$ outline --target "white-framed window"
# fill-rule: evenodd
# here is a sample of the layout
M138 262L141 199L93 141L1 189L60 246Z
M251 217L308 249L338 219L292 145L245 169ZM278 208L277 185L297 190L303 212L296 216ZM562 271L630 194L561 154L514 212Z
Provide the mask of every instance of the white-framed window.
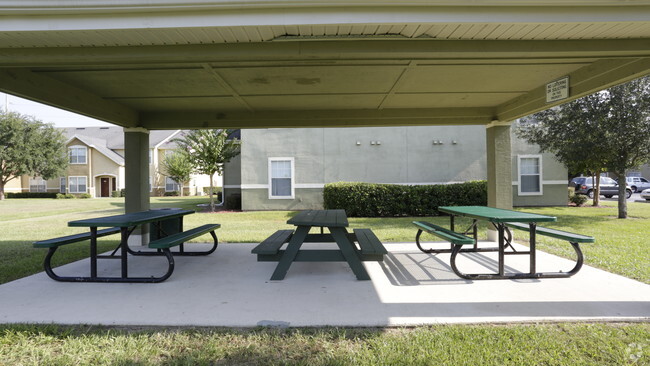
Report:
M72 193L87 193L87 177L85 176L71 176L68 178L69 186L69 192Z
M152 178L153 177L149 176L149 188L151 193L153 190L152 182Z
M543 195L542 174L542 155L520 155L518 158L518 195Z
M269 199L295 199L294 180L294 158L287 157L289 158L269 158L268 172L269 182Z
M64 177L60 177L60 193L66 194L66 178Z
M30 178L29 181L29 191L32 192L45 192L47 191L46 186L46 180L44 180L40 177L35 177L37 178Z
M165 191L168 192L176 191L180 191L180 187L178 183L176 181L169 177L166 177L165 186Z
M70 147L69 148L69 163L72 164L87 164L87 147L83 146L72 146Z

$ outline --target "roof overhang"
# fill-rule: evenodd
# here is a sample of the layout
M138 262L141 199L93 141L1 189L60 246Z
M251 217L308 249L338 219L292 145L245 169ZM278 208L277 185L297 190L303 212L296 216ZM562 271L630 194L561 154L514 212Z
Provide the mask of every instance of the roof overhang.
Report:
M75 1L0 1L0 78L0 90L122 126L152 129L304 127L480 124L511 120L650 73L650 1L414 1L404 2L382 1L190 1L86 1L82 7ZM547 103L546 84L565 77L569 78L569 98Z

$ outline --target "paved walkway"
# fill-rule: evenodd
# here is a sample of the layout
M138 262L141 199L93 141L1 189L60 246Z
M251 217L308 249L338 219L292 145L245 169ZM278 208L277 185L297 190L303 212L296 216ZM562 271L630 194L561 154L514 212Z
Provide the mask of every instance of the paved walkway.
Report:
M565 279L468 281L457 278L448 267L449 255L427 255L418 251L413 243L386 245L389 251L384 263L365 262L372 281L357 281L346 263L294 263L284 281L268 281L277 263L258 262L250 251L255 244L221 244L215 253L206 257L177 257L175 274L165 282L158 284L58 283L41 273L0 286L0 323L47 323L74 324L253 327L259 325L294 326L395 326L448 323L584 320L650 320L650 286L616 275L586 266L574 277ZM496 253L465 254L458 267L468 272L474 267L487 271L494 270ZM130 273L152 274L167 267L161 258L139 257L130 259ZM539 252L538 270L569 270L572 266L570 261ZM88 273L88 260L83 260L56 269L62 274ZM511 256L506 259L508 266L525 270L528 256ZM100 261L100 273L116 270L119 260Z

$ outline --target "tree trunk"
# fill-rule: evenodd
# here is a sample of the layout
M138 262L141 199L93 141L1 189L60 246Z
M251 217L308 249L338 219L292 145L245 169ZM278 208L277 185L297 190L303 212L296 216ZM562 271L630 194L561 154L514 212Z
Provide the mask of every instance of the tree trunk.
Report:
M627 204L626 191L627 185L625 172L621 173L616 173L619 178L618 195L618 218L623 219L627 218Z
M1 180L0 181L0 201L4 200L5 198L5 193L4 191L5 187L5 183Z
M180 197L183 197L184 182L180 182L179 193Z
M213 179L214 173L211 173L210 176L210 202L211 212L214 212L215 210L214 198L213 191Z
M600 171L597 171L595 175L593 177L592 175L593 189L593 206L599 206L600 198Z

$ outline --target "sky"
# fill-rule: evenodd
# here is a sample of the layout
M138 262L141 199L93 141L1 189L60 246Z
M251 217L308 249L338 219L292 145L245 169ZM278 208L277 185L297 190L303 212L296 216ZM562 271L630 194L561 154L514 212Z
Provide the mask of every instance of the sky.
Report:
M34 116L37 119L46 123L53 123L55 127L87 127L110 126L114 125L73 113L10 95L4 93L0 93L0 107L3 111L6 110L17 112L26 115Z

